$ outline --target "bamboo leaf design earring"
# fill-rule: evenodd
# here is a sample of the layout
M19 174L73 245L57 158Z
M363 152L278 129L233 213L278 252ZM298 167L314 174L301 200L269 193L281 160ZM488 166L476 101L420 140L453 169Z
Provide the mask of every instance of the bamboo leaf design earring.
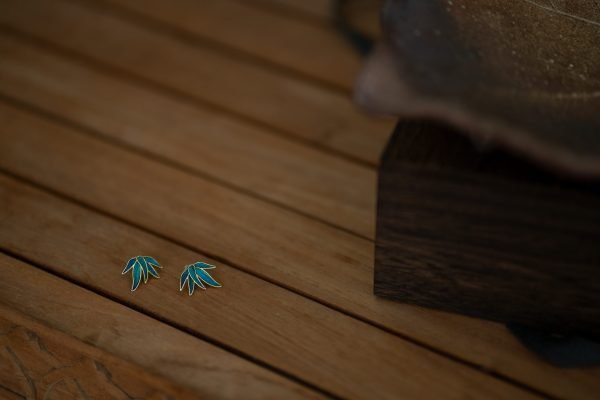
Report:
M145 284L148 280L149 274L156 278L160 277L155 267L162 268L162 267L154 258L147 256L137 256L130 259L121 274L125 274L131 270L132 272L132 283L131 292L135 291L139 286L142 280L142 278Z
M193 294L195 286L197 286L202 289L205 289L204 284L214 287L222 287L222 285L215 280L206 270L216 268L215 266L202 262L196 262L185 267L181 275L180 282L180 291L182 291L186 284L188 285L188 295L190 296Z

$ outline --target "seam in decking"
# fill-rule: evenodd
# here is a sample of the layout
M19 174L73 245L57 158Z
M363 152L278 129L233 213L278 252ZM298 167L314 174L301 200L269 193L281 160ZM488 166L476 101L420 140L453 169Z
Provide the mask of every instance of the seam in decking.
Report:
M195 32L191 32L167 22L162 21L156 18L116 4L106 0L66 0L76 2L109 14L131 24L143 27L152 31L157 32L188 44L214 50L231 58L269 70L290 77L344 96L351 96L352 90L344 86L282 64L259 55L219 41ZM310 24L326 31L335 32L333 28L322 24Z
M300 290L278 282L266 276L261 275L238 264L216 254L208 252L165 235L116 215L90 204L72 197L62 192L2 168L0 168L0 172L16 180L27 184L53 196L108 218L112 219L180 247L206 256L240 271L303 297L342 314L367 324L438 355L490 376L535 395L550 399L559 399L541 390L470 361L461 358L451 353L439 349L387 327L360 315L347 311L342 308L324 301Z
M107 292L72 278L67 275L56 271L50 267L46 266L18 253L14 252L3 247L0 247L0 253L29 265L42 271L109 300L123 306L147 316L155 320L199 339L268 370L305 387L333 399L343 399L343 398L283 370L221 342L194 330L186 326L163 317L132 302L123 301Z
M310 148L324 154L336 157L344 160L373 170L378 166L374 163L364 160L347 153L322 144L314 140L304 138L290 131L282 129L260 120L224 107L184 91L170 87L155 80L132 73L123 68L117 67L55 44L42 38L17 30L4 24L0 24L0 32L15 39L19 40L44 51L52 52L73 62L119 80L132 82L146 89L175 100L222 115L260 129L264 132Z

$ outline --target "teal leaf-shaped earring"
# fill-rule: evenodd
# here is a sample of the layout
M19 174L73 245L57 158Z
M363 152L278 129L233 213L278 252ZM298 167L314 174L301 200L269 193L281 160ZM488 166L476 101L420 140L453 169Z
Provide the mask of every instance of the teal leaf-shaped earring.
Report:
M188 265L184 268L180 278L180 291L182 291L187 283L188 289L188 295L192 296L195 286L197 286L202 289L205 289L204 284L214 287L221 287L222 285L215 280L206 270L216 268L215 266L202 262L196 262L196 263Z
M148 279L149 275L151 275L156 278L159 278L159 274L155 268L163 268L154 258L147 256L137 256L130 259L121 274L126 274L127 272L132 271L132 284L131 291L135 291L139 286L142 280L146 283Z

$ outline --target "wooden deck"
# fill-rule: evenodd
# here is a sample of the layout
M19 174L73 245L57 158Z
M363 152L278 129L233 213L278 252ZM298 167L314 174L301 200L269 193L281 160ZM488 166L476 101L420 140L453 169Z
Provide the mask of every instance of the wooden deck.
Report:
M186 398L521 399L549 398L596 399L600 398L600 369L561 370L536 360L499 324L431 311L377 299L372 293L376 163L394 122L371 119L355 109L349 95L361 60L327 24L328 0L13 0L0 3L0 370L0 399L124 398ZM225 287L195 293L191 298L177 289L182 266L200 260L218 265L213 274ZM130 293L130 277L120 275L125 261L138 254L152 255L164 265L160 276ZM356 7L356 21L370 27L374 10Z

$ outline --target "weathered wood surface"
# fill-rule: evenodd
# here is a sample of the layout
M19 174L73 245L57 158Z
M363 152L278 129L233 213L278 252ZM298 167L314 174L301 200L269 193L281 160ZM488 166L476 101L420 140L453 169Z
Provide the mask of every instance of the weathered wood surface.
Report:
M189 391L185 391L160 377L150 374L140 367L117 358L36 321L4 306L0 306L0 386L2 398L6 392L14 398L33 399L108 399L145 399L149 400L186 399L198 398Z
M310 17L323 23L332 20L333 9L337 2L333 0L307 0L303 1L289 0L255 0L254 4L260 7L264 7L268 6L275 10L279 10L297 18ZM384 2L383 0L355 0L344 2L342 11L350 23L364 33L376 38L381 35L380 16L381 8ZM354 74L351 79L354 80L355 76Z
M469 393L477 393L486 398L495 397L526 396L513 388L477 371L463 367L392 335L226 265L221 265L215 276L224 284L224 288L189 297L177 290L180 267L191 260L208 260L205 255L195 253L141 231L98 216L4 177L2 188L2 222L15 228L1 238L10 252L27 255L36 263L42 263L51 270L81 284L85 284L122 302L131 302L148 313L238 350L314 385L344 397L360 397L395 398L399 393L412 397L421 393L427 380L433 378L424 371L436 371L436 380L444 383L431 389L428 395L458 398ZM129 282L118 273L122 267L119 262L133 248L139 253L165 254L159 261L170 268L162 269L160 281L145 285L132 297L128 290ZM13 216L28 215L28 220L17 224ZM251 326L253 334L239 335ZM111 272L98 273L98 265ZM54 215L44 217L50 208ZM94 249L90 249L89 243L95 243ZM344 374L338 373L343 364Z
M375 267L375 294L406 302L500 321L527 325L561 333L581 332L600 336L600 274L598 244L600 240L600 185L593 182L580 182L555 176L503 150L483 152L465 136L440 124L424 121L407 121L399 123L383 157L379 170L378 215Z
M369 189L373 176L368 174L357 175L363 168L349 168L348 162L340 162L331 157L312 157L310 165L303 169L300 160L296 168L284 169L286 162L272 156L267 163L260 155L265 153L258 148L256 156L231 147L221 147L218 134L208 135L204 129L195 136L182 134L179 144L163 144L162 135L174 115L197 120L200 125L211 115L207 113L197 115L178 102L162 98L149 91L111 79L46 54L39 49L29 49L27 44L6 38L0 41L0 49L5 56L4 63L0 64L0 88L5 93L94 129L106 137L122 140L130 146L149 152L154 157L162 157L166 154L173 162L229 180L225 172L231 164L231 176L247 189L261 188L269 195L276 194L276 188L269 189L273 179L264 171L281 171L280 179L288 178L286 186L302 185L308 194L320 193L318 182L306 187L303 182L316 176L334 176L323 190L330 191L329 186L345 191L346 203L369 206L356 206L357 213L348 212L341 215L352 221L360 215L372 214L373 192ZM563 373L541 364L519 346L503 327L424 311L373 299L369 290L371 279L369 269L348 279L347 261L327 261L332 274L320 280L329 284L320 290L312 285L314 277L308 276L307 291L328 302L333 301L328 288L346 287L335 291L334 304L393 330L457 355L541 387L546 386L547 375L552 372L563 379L552 380L552 384L567 392L580 385L579 378L565 380ZM294 160L293 152L282 146L271 147L263 136L242 133L252 131L247 129L235 137L249 149L255 139L255 147L261 145L288 160ZM294 201L287 188L281 200L305 213L315 214L308 201ZM372 248L368 242L353 241L360 244L361 260L370 260ZM235 132L237 125L219 117L214 124L227 127L227 132ZM264 165L260 174L242 174L253 165ZM170 136L174 140L188 127L176 125ZM346 176L353 176L357 182L344 181L344 188L339 188L335 181ZM315 259L331 260L318 249L314 248ZM448 329L456 333L451 337L441 336L436 333ZM330 204L345 201L340 195L329 199ZM239 165L231 162L231 153L238 154ZM62 85L52 84L66 76L71 78ZM126 113L125 109L137 110L137 104L143 105L139 112ZM223 150L214 153L205 152L204 148ZM245 265L249 258L243 257L236 261ZM296 265L301 266L304 258L300 255ZM223 246L211 251L219 252L226 251ZM92 97L85 94L92 91L98 95ZM285 222L293 228L298 222ZM309 157L306 149L300 156ZM317 239L324 233L313 233ZM282 220L282 215L278 214L275 220ZM290 257L283 251L281 258ZM367 266L370 261L361 261ZM195 159L194 154L202 155ZM294 145L296 151L302 150ZM185 140L192 137L197 140Z
M256 127L249 126L227 116L168 97L149 89L110 76L69 59L51 54L37 47L22 43L9 36L0 36L0 53L4 59L0 66L0 80L6 94L79 124L89 127L103 136L178 164L184 168L258 197L265 198L308 215L370 238L374 236L374 207L375 171L370 169L290 141ZM45 71L40 75L40 66Z
M331 16L331 12L334 2L333 0L307 0L303 1L287 0L259 0L254 3L261 6L279 7L280 10L288 10L291 15L293 11L295 11L294 15L299 16L311 16L323 20L327 19Z
M381 149L393 126L388 120L377 121L355 111L349 95L335 92L303 80L230 57L212 48L199 46L192 42L161 33L113 14L110 9L95 3L60 0L50 3L37 0L25 0L16 2L6 2L0 5L0 22L53 43L63 49L74 50L89 58L139 76L149 85L168 85L170 94L219 108L250 122L322 148L333 150L349 157L373 164L377 161Z
M37 265L6 270L0 300L45 323L126 360L210 397L233 398L246 396L282 398L330 395L354 398L443 397L529 397L540 394L562 398L594 399L600 390L597 370L559 370L539 362L497 324L420 309L377 299L372 294L373 233L375 176L372 167L391 129L390 122L375 123L357 113L346 96L311 77L311 71L293 72L287 61L266 58L250 48L241 56L232 50L236 43L211 44L198 33L174 34L167 27L182 31L180 21L163 21L159 28L147 16L128 17L105 3L65 1L52 2L20 1L0 4L0 168L4 169L0 247ZM224 288L186 297L164 282L174 282L184 263L214 256ZM160 279L130 295L127 279L119 275L122 262L133 254L145 251L171 266ZM105 329L116 313L123 333L120 337ZM147 341L162 340L152 353L142 349L145 340L135 340L143 332ZM68 302L69 296L101 306L82 308ZM69 279L65 281L40 271L40 267ZM214 373L201 380L205 362ZM277 18L293 18L292 13L273 11ZM262 13L271 13L269 6L253 4ZM331 42L331 53L347 50ZM116 271L115 275L97 271L98 266ZM79 285L98 291L94 296Z
M0 255L0 272L1 304L30 316L59 331L64 332L117 357L140 366L146 371L170 380L177 387L187 387L201 397L234 399L245 398L265 398L280 399L321 398L319 394L304 387L184 332L125 306L5 255Z
M271 64L335 86L350 92L354 78L360 69L361 59L326 20L331 5L329 1L302 5L303 9L310 8L323 13L321 23L306 23L306 21L291 18L264 9L260 1L216 0L206 0L201 3L193 0L176 0L168 2L157 0L108 0L106 3L150 17L154 20L163 22L196 36L252 55Z
M118 5L123 9L135 12L169 24L174 27L239 51L251 52L254 56L280 66L347 91L352 89L354 79L361 67L360 59L349 44L335 29L332 22L336 0L307 0L303 1L287 0L222 1L210 0L201 4L188 0L177 0L170 2L132 0L106 0L107 4ZM381 36L380 15L383 0L347 0L341 10L348 23L356 29L374 39Z
M129 221L175 239L193 248L209 248L211 254L222 254L232 259L238 266L297 290L302 287L304 294L311 288L323 300L325 294L337 294L339 304L347 303L359 296L401 311L397 304L373 300L369 283L370 270L358 262L356 250L366 251L364 246L357 247L361 240L347 235L333 234L332 230L309 221L298 220L293 214L283 213L250 199L243 200L211 183L166 167L144 157L127 152L66 128L59 127L22 112L4 107L1 114L5 130L0 142L1 167ZM332 376L325 374L327 364L323 358L336 346L326 344L308 370L304 370L310 344L292 354L303 355L298 359L281 358L272 345L266 348L269 361L285 363L286 368L318 380L328 377L327 386L337 386L335 361L331 360ZM233 335L230 345L245 346L244 351L262 349L263 332L241 342L237 334L245 325L234 319L237 325L223 332L224 322L220 320L207 325L201 321L207 317L201 314L197 322L205 329L216 329L215 337L224 334ZM244 297L241 284L225 275L222 281L229 281L240 295L240 305L247 307L249 298L262 290L255 289ZM83 243L96 243L108 259L103 264L114 264L126 256L112 256L97 238L90 238ZM266 331L285 332L292 336L299 331L291 316L283 325ZM364 376L363 363L378 353L374 347L354 363L358 376ZM307 238L326 238L334 253L319 251L318 243L306 243ZM397 384L402 384L394 373L393 377L378 376L373 382L380 382L380 389L389 390L388 377ZM129 285L119 274L102 277L111 281L106 287L113 287L120 281L124 290ZM274 293L267 292L264 304L249 308L257 310L273 307ZM287 248L264 235L278 229L277 237L286 237ZM361 388L372 389L370 385L355 387L340 383L338 390L351 390L356 395ZM279 300L278 303L293 304L294 310L299 310L302 298L292 296L293 300ZM401 341L382 350L380 354L396 354ZM358 326L346 326L340 321L333 326L345 327L341 332L358 332ZM325 312L308 304L302 316ZM184 265L186 261L200 257L188 255L168 264ZM127 237L134 238L139 235L131 234L117 240L111 230L110 240L122 245ZM214 245L227 240L237 245L228 250ZM191 314L178 312L176 303L168 308L174 315L170 318ZM365 330L365 335L373 339L379 337L377 329ZM128 187L136 187L136 192L124 197L119 194ZM359 284L351 288L347 275L353 273ZM153 206L139 207L148 196L153 198ZM217 317L231 312L231 299ZM49 236L57 240L66 236L67 231ZM122 247L125 252L132 248L141 248L140 243ZM162 290L156 284L140 293L148 293L152 290ZM218 301L207 310L218 310L223 304ZM457 320L455 325L467 327L468 320ZM331 320L336 314L324 313L322 319ZM313 332L317 325L304 321L301 326L310 326ZM13 230L3 241L12 244ZM85 245L78 260L91 250ZM339 275L327 276L335 265ZM346 374L350 374L351 362L346 360ZM15 215L31 215L31 212L15 211ZM37 240L35 248L40 249L45 241ZM153 176L152 181L145 181L139 176ZM60 265L74 265L68 260L63 260ZM229 221L243 221L242 225L233 225ZM160 254L172 254L174 251L160 250ZM164 294L156 294L149 298L164 298ZM214 203L204 203L201 199L213 199ZM53 250L58 246L45 239ZM219 296L224 292L212 292L210 296ZM486 327L478 321L471 321L477 326ZM141 249L161 249L155 245ZM74 244L67 240L65 244L73 248ZM313 369L315 364L323 366L318 370ZM95 176L96 180L89 180L86 176ZM354 357L362 355L354 349ZM397 356L406 362L406 355ZM360 288L360 280L367 289ZM25 232L36 232L33 227ZM256 251L262 245L265 251ZM340 295L348 297L341 302ZM377 360L381 365L385 357ZM254 226L260 230L249 231ZM335 343L345 343L338 338Z

